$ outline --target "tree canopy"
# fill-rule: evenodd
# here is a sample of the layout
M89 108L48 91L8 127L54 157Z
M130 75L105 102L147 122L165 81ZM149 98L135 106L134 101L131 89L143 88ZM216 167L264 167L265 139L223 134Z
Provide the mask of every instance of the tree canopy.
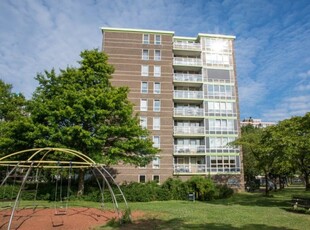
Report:
M27 136L29 141L33 147L64 147L80 151L98 162L108 165L116 164L119 162L128 163L136 165L145 165L153 158L158 149L154 148L151 140L148 131L140 127L138 116L134 114L133 105L126 97L129 91L127 87L113 87L110 82L111 76L114 70L113 66L109 65L107 55L97 50L86 50L81 53L81 60L78 68L68 67L57 75L54 69L37 75L36 79L39 85L33 95L26 108L29 113L29 126L27 131L15 130L17 132L22 133Z

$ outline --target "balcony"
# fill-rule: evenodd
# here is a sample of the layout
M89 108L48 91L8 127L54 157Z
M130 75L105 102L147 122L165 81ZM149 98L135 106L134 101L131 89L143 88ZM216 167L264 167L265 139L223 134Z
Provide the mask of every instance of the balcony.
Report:
M204 110L201 108L174 108L174 116L183 116L198 117L202 117L204 114Z
M174 126L174 134L184 134L199 135L203 135L204 133L204 126L192 126L194 127L188 126Z
M205 173L206 171L206 165L204 164L175 164L174 167L174 173Z
M187 74L179 73L175 73L174 76L174 81L191 82L202 82L202 75L200 74Z
M236 129L229 127L209 127L209 130L206 130L206 134L226 134L233 135L238 134L238 131Z
M174 57L173 62L174 65L178 65L193 66L197 66L201 67L202 66L202 62L200 58L196 58L182 57Z
M174 148L174 153L177 154L181 154L179 155L186 154L197 154L197 153L201 154L205 153L205 145L175 145Z
M217 147L211 148L206 148L206 152L209 153L232 153L236 154L240 153L240 149L238 148L233 147L229 147L225 146L226 147L221 147L215 148Z
M196 91L180 90L175 90L174 93L174 98L185 99L203 99L203 92L201 91Z
M196 43L182 42L174 42L173 44L173 48L176 49L188 50L199 51L201 50L201 45L200 43Z
M213 173L233 173L231 174L239 173L240 171L240 167L231 167L233 166L227 167L207 167L207 165L203 164L175 164L174 167L174 173L177 174L194 174Z

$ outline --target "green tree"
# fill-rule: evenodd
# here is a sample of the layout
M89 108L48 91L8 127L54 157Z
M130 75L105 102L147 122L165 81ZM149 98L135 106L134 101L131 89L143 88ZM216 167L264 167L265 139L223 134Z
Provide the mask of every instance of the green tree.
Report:
M80 53L83 60L79 61L80 66L76 68L69 67L58 74L53 70L49 72L47 71L43 74L38 74L36 78L39 84L30 103L29 109L32 120L36 127L35 131L37 138L34 143L35 146L57 146L71 148L82 152L98 162L110 165L120 162L138 165L146 165L159 150L152 147L152 142L148 136L149 134L147 130L141 128L137 115L133 116L133 105L127 98L128 88L124 87L117 88L112 86L110 81L114 68L108 64L108 59L105 54L96 50L87 50ZM79 184L78 193L83 195L84 187L84 172L81 168L79 175Z
M260 128L254 129L250 132L243 133L241 137L236 140L233 144L237 145L242 146L242 149L246 149L249 158L254 160L252 163L252 167L254 167L260 172L264 174L265 180L265 195L269 195L269 190L268 177L273 167L276 160L279 156L279 151L272 145L273 141L273 127L268 127L266 128Z
M282 139L286 144L285 150L288 158L295 170L300 172L304 178L306 190L310 190L310 180L309 182L310 176L310 113L308 113L302 117L298 116L290 118L280 122L279 125L282 131Z
M33 126L28 114L26 113L25 108L27 102L24 96L20 93L16 93L12 92L12 85L8 84L1 80L0 81L0 150L1 148L0 156L21 150L31 148L32 146L31 137L31 133Z

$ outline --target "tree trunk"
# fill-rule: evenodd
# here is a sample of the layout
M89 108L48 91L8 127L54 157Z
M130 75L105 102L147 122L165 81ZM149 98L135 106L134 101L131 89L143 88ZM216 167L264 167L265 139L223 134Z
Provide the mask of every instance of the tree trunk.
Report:
M310 191L309 175L307 172L306 172L304 174L305 183L305 187L306 191Z
M265 196L268 196L269 194L268 178L268 173L265 172Z
M78 189L77 194L78 196L82 196L84 193L84 179L85 171L82 167L80 170L79 168L78 184Z

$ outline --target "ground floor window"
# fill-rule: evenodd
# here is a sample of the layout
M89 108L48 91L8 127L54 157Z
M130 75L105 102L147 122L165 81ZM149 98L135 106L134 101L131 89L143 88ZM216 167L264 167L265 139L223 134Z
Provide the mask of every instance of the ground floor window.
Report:
M144 175L139 175L139 182L141 183L145 183L146 181L146 176Z

